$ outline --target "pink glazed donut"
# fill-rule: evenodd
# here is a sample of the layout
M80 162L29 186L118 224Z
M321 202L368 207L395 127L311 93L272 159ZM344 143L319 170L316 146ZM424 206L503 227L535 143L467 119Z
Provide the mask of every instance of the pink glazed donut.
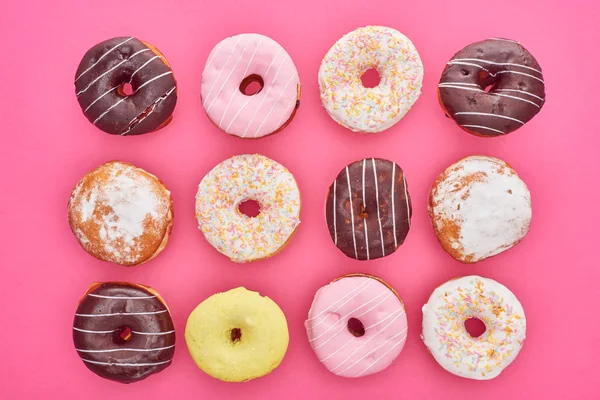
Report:
M329 371L341 377L361 377L379 372L390 366L403 349L407 335L407 320L403 303L395 290L378 277L361 274L352 274L341 277L320 289L315 296L305 325L310 344L318 358Z
M287 52L275 40L259 34L242 34L225 39L217 44L210 54L202 75L202 84L201 91L202 103L206 113L212 122L227 133L244 138L259 138L280 131L292 120L299 105L300 95L300 85L298 73L294 64ZM249 90L252 84L260 87L253 93Z

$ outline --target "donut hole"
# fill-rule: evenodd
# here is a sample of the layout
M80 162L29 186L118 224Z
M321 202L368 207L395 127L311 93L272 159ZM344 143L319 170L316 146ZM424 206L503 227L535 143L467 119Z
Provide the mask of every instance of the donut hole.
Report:
M484 89L484 91L488 93L492 91L493 90L495 85L493 84L489 84L491 85L487 85Z
M484 334L486 330L486 326L484 322L477 318L473 317L465 320L464 325L465 329L469 335L473 338L477 338Z
M364 326L361 321L355 318L351 318L348 320L347 327L348 331L354 336L356 337L360 337L364 336L365 332L365 330Z
M122 345L127 343L132 339L133 335L133 333L130 327L126 326L122 326L114 330L113 335L113 342L118 345Z
M241 340L242 334L241 329L239 328L232 328L230 332L230 338L232 343L235 343Z
M242 214L247 216L251 218L257 217L260 213L260 205L257 201L253 200L249 199L251 200L246 200L241 202L238 206L238 211Z
M118 93L122 96L129 96L133 94L134 92L132 85L128 82L125 82L121 84L118 89Z
M254 95L258 93L263 89L264 85L264 81L262 77L256 74L252 74L243 79L239 87L240 92L245 95L250 96Z
M369 68L362 74L360 80L361 78L362 85L366 88L373 88L379 85L379 84L381 80L379 73L375 68Z

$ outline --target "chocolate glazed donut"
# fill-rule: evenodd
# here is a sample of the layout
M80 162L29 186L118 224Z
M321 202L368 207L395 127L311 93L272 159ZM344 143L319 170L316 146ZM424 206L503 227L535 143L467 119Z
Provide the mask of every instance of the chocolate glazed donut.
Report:
M443 71L438 88L439 101L447 116L451 118L464 130L477 136L492 137L507 134L519 128L531 119L539 112L545 101L545 90L541 68L533 56L519 43L511 40L494 38L469 45L454 55Z
M75 88L78 101L87 119L106 133L118 135L139 135L160 129L169 123L177 100L176 83L171 69L165 58L156 48L133 37L120 37L105 41L91 48L84 56L76 72ZM133 92L130 96L124 93L124 84L130 84Z
M170 365L174 354L175 340L174 326L168 309L158 294L152 289L144 286L127 283L96 283L91 285L79 304L75 316L73 328L73 340L79 355L89 369L101 377L123 383L131 383L144 379L150 375L161 371Z
M354 162L341 171L334 182L330 187L326 203L326 219L331 237L338 248L349 257L361 260L375 259L392 254L404 241L410 228L410 218L412 214L411 203L405 176L401 168L391 161L375 158L370 158Z

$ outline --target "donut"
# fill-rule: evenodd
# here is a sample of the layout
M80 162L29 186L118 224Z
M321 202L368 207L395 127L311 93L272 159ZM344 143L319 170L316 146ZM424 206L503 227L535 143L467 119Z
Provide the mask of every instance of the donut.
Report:
M265 259L278 253L288 244L299 225L301 204L300 192L294 177L284 166L269 158L258 154L252 155L238 155L224 161L212 169L200 182L196 198L196 215L199 227L206 239L215 249L235 262L240 263ZM260 207L260 212L255 218L240 213L239 205L248 200L256 201Z
M321 99L324 107L331 117L341 125L355 132L374 133L388 129L402 119L420 96L423 76L423 66L416 48L406 36L394 29L381 26L367 26L355 30L345 35L332 46L322 61L318 75ZM370 69L376 69L380 77L380 83L374 88L365 88L361 81L361 75Z
M355 378L370 375L381 371L389 367L402 351L407 338L407 319L403 303L396 291L381 279L373 276L361 274L350 274L337 279L317 291L310 309L305 325L310 344L320 362L331 372L338 376Z
M154 289L142 285L123 282L93 283L81 299L76 312L73 325L73 340L77 353L88 369L104 378L123 383L133 383L144 379L151 375L159 372L171 365L175 349L175 330L169 311L164 301Z
M330 235L335 244L346 256L359 260L371 260L393 254L404 241L410 228L410 220L412 213L411 202L404 173L400 166L391 161L377 158L370 158L354 162L344 168L338 175L329 189L326 202L326 220Z
M521 127L540 111L545 102L545 89L541 68L534 57L518 42L506 39L493 38L468 45L457 53L447 64L442 74L438 87L439 101L446 115L453 120L464 130L474 135L484 137L493 137L510 133Z
M117 161L112 161L101 165L88 173L78 183L71 194L68 205L68 220L72 231L84 250L98 259L126 266L132 266L148 262L162 252L168 241L173 222L173 207L170 193L161 181L153 175L128 163Z
M436 288L423 308L422 339L427 348L439 365L449 372L462 377L479 380L488 380L497 377L518 355L524 342L526 330L526 321L524 311L519 301L509 289L496 281L478 276L465 276L447 282ZM465 328L465 321L473 318L482 321L485 325L486 330L480 337L472 337Z
M429 195L428 209L435 233L444 250L461 263L474 263L508 250L522 240L529 230L532 216L530 191L511 166L497 158L482 156L472 156L463 159L447 168L435 181Z
M117 37L99 43L86 52L77 69L75 79L75 88L77 99L86 118L97 127L107 133L117 135L139 135L158 130L170 123L177 99L176 82L169 64L164 56L153 46L133 37ZM131 85L131 94L125 92L127 85Z
M241 34L221 40L211 52L202 74L201 98L204 109L210 120L219 128L229 134L244 138L260 138L280 131L291 122L300 104L300 83L298 73L292 60L284 48L271 38L258 34ZM251 93L248 88L252 83L259 86L258 91Z
M289 338L287 322L284 313L274 301L255 292L247 290L243 286L229 291L212 295L194 309L187 320L185 338L190 354L197 366L207 374L217 379L228 382L240 382L247 381L267 375L280 365L288 348Z

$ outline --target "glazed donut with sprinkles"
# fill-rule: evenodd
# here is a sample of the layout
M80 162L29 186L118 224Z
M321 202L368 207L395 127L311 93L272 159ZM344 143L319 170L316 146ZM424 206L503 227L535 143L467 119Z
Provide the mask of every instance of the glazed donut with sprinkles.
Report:
M116 135L137 135L159 130L171 121L177 98L177 85L170 66L165 57L153 46L133 37L117 37L97 44L86 52L77 70L75 80L75 89L78 102L89 121L105 132ZM131 89L131 93L125 92L128 85Z
M142 285L122 282L93 283L86 292L78 305L73 324L73 339L76 350L84 363L91 371L104 378L123 383L137 382L163 370L171 364L175 349L175 329L168 309L164 301L154 289Z
M464 130L476 136L489 137L504 135L516 130L533 118L541 109L545 102L545 87L541 67L533 56L519 43L510 39L493 38L469 45L454 55L443 71L438 87L439 101L446 115L452 119Z

